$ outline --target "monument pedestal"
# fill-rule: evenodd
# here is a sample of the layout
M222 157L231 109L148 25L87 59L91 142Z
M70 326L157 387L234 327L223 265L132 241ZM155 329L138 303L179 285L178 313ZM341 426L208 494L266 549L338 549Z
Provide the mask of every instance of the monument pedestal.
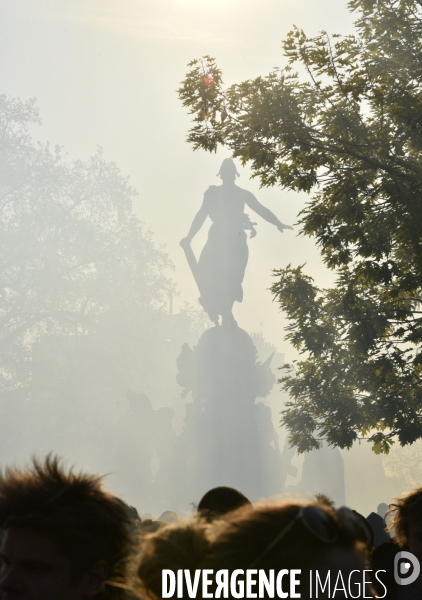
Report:
M186 405L186 415L184 429L178 440L177 458L179 462L184 495L187 502L197 502L209 488L224 485L237 488L251 499L273 495L281 492L283 477L279 450L275 441L276 433L272 424L270 408L255 400L267 396L276 381L267 363L258 363L256 350L252 340L245 331L237 327L216 326L209 329L204 333L193 350L185 344L178 358L178 381L186 394L191 393L193 402Z

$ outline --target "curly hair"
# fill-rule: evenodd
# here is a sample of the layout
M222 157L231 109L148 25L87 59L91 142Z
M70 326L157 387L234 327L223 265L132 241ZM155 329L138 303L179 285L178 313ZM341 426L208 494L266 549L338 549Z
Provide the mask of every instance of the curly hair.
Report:
M74 473L72 469L67 472L62 468L59 458L48 455L44 462L40 462L34 458L28 469L7 468L0 472L0 529L30 529L49 536L55 542L58 549L71 563L72 571L72 578L77 579L84 570L99 560L105 560L109 567L108 579L104 587L104 598L124 598L121 586L124 576L127 558L131 554L134 542L128 508L120 499L108 493L102 488L102 477L78 473Z
M408 542L409 523L422 522L422 487L418 487L405 495L395 500L395 502L390 504L386 516L391 515L388 524L388 531L394 534L394 540L401 546L406 546Z
M232 572L237 569L247 570L262 555L259 568L279 570L281 563L286 569L306 568L328 548L327 544L316 537L303 525L291 529L281 543L270 552L266 552L280 531L294 521L302 507L314 505L333 519L338 528L338 538L336 542L336 549L340 547L353 549L357 548L357 542L342 526L337 512L330 508L321 504L295 501L274 504L246 505L210 523L200 517L183 524L164 527L154 534L145 537L142 542L138 565L136 572L141 591L139 596L147 600L155 600L162 598L161 579L163 569L169 569L175 573L179 570L189 570L192 577L196 569L211 569L215 572L221 569L226 569ZM182 596L186 600L189 594L184 586ZM201 598L200 591L196 598Z
M170 569L175 572L179 569L188 569L192 573L199 567L210 551L210 543L208 538L209 526L206 522L200 519L194 519L188 522L175 525L167 525L157 531L146 536L142 539L140 551L138 558L137 577L134 587L142 598L155 600L162 597L162 569Z
M211 531L211 537L212 550L210 562L216 570L220 568L237 569L246 569L265 553L264 558L260 561L260 568L278 570L281 560L285 569L305 568L322 553L326 550L327 544L319 540L304 526L293 529L287 533L282 543L276 545L270 553L265 550L270 547L277 533L281 531L296 518L301 508L312 505L317 507L332 518L337 524L340 529L336 546L355 547L355 542L341 526L336 511L326 505L295 500L276 503L261 503L252 508L244 507L231 514L230 519L220 521Z

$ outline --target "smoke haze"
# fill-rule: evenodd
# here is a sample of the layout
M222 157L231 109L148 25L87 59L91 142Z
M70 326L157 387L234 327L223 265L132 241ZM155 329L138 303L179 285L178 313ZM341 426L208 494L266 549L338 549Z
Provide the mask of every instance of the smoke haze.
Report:
M0 412L3 426L0 463L25 462L33 452L41 455L53 450L79 466L112 474L109 485L142 512L157 515L167 508L186 512L200 497L180 498L176 493L177 482L163 469L185 428L186 403L192 404L192 394L179 386L177 360L185 343L192 349L211 324L197 300L198 292L179 242L186 233L208 187L219 183L216 174L228 152L194 153L185 141L189 120L175 94L189 60L208 54L217 58L227 84L268 72L284 64L280 42L295 23L309 34L324 30L348 34L353 24L345 2L301 0L297 2L221 0L153 0L90 1L0 0L1 150L1 229L2 274L0 314L2 321ZM365 514L418 482L404 468L408 461L418 462L418 444L381 460L363 443L349 452L334 451L335 458L316 467L304 466L311 456L299 457L286 447L286 433L279 428L279 413L286 398L275 384L267 395L253 397L271 411L272 427L267 429L275 453L278 446L284 488L288 494L314 494L313 483L300 484L304 471L318 472L327 487L344 476L344 486L335 499ZM298 236L298 228L282 235L260 218L257 238L249 241L250 257L243 285L245 300L233 310L240 327L252 336L257 353L251 364L262 365L273 351L272 374L278 376L277 367L298 357L284 339L285 320L270 297L271 269L305 263L320 287L331 285L335 277L322 264L314 241ZM260 190L257 181L250 181L248 169L238 166L240 186L249 190L284 222L293 225L309 197L276 189ZM192 242L197 256L207 240L207 225Z

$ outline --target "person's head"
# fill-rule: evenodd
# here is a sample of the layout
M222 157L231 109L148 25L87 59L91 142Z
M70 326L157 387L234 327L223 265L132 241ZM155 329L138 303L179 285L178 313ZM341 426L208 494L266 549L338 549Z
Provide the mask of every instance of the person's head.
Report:
M154 520L147 518L149 519L145 519L140 523L139 528L139 532L142 537L148 534L153 533L157 531L161 528L165 526L167 524L163 521L158 520Z
M136 573L137 579L133 587L139 592L141 597L155 600L162 597L162 571L167 568L175 573L180 569L188 569L192 573L199 568L209 552L210 546L208 535L209 525L203 521L193 519L188 522L175 525L167 525L161 528L157 532L146 536L141 543Z
M204 494L197 507L198 513L201 517L209 521L235 510L243 506L251 506L251 502L240 492L234 488L223 486L213 488Z
M380 503L377 507L377 514L383 518L384 518L389 508L387 504L385 503Z
M390 517L388 521L388 527L389 531L393 532L396 543L403 547L408 546L411 552L422 562L422 486L398 499L390 505L390 509L386 514Z
M0 587L2 600L47 600L79 600L104 597L115 599L124 597L119 585L125 573L125 563L132 549L131 524L126 505L119 499L104 491L100 477L65 471L57 458L48 457L42 464L35 460L27 470L7 469L0 474L0 528L4 533L0 549L2 564L0 572Z
M162 570L167 569L175 572L188 569L192 575L198 569L227 570L231 572L238 570L257 569L278 571L282 569L301 569L306 580L306 568L318 569L322 572L329 569L340 570L346 576L352 571L365 569L361 554L357 552L356 536L351 533L352 525L346 524L344 515L327 507L302 503L284 503L275 505L247 506L226 515L222 519L207 524L202 518L183 525L168 526L146 538L142 544L137 574L143 590L143 597L155 599L162 597ZM184 586L183 598L189 597ZM354 521L354 517L349 510L347 514ZM327 597L320 593L319 598ZM304 590L307 584L303 580Z
M363 554L364 544L357 541L358 536L366 538L368 532L362 531L360 521L356 520L354 514L346 509L334 510L326 505L295 502L257 505L252 509L241 509L230 516L227 520L221 521L211 532L211 551L205 568L237 570L258 569L277 572L281 569L301 569L302 597L306 597L307 581L310 569L340 571L346 577L354 570L364 570Z
M128 516L132 533L134 533L138 530L142 520L139 514L137 508L131 505L125 505L126 511L127 516Z
M239 175L236 168L234 161L230 158L225 158L222 163L218 175L224 182L230 182L235 180Z
M158 518L158 520L165 523L170 524L175 524L179 521L179 517L176 512L169 510L165 510Z
M315 494L315 501L320 504L325 505L331 508L335 508L335 501L327 495L323 493L319 493Z

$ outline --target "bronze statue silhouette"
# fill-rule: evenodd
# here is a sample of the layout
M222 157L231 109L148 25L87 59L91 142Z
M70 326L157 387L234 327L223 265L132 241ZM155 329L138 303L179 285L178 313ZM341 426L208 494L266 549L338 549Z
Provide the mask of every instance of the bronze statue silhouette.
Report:
M221 315L223 325L238 326L231 312L235 301L242 302L243 298L242 284L248 259L247 229L252 239L256 234L255 225L244 211L245 205L268 222L275 225L281 233L285 229L294 229L290 226L283 224L272 212L261 204L252 193L237 186L234 179L239 175L232 159L224 159L218 174L222 180L222 186L212 186L205 192L202 206L194 218L188 234L180 243L185 253L200 293L199 301L213 322L218 326ZM208 216L213 222L209 230L208 239L197 262L190 245L192 240L202 227Z

